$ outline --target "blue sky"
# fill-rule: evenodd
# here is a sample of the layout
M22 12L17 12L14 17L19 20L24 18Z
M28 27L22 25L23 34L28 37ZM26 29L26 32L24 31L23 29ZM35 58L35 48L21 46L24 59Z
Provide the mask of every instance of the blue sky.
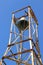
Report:
M3 55L5 51L6 47L8 43L10 31L10 27L12 14L11 15L12 11L14 11L21 8L26 6L29 5L31 6L38 20L39 26L39 40L40 50L42 59L43 61L43 0L0 0L0 60ZM12 63L12 65L13 65L13 64Z

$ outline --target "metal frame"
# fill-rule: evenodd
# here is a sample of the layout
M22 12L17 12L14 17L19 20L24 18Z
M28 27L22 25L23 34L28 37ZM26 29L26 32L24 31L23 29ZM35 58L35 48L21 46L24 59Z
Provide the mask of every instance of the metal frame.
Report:
M7 50L5 52L2 58L2 62L4 62L5 65L7 64L4 62L4 59L9 59L9 60L16 61L17 65L21 65L24 64L24 65L42 65L42 62L40 57L40 49L39 49L39 43L38 43L38 21L32 9L31 8L30 6L28 6L19 10L17 10L18 11L12 12L12 22L11 22L10 37L9 37L9 43L8 43ZM29 26L27 26L25 30L21 31L20 33L16 32L16 28L15 28L16 24L15 24L17 20L19 20L21 17L28 17ZM16 13L20 12L21 11L25 9L28 9L28 11L25 11L26 14L20 17L16 18L14 17ZM25 43L26 42L29 41L29 44L30 44L30 49L27 50L27 49L26 50L23 50L23 42ZM22 40L22 36L25 31L28 30L29 35L28 38L24 40ZM24 54L25 55L26 52L27 54L30 53L30 55L29 54L27 60L24 61L22 60L22 54ZM17 49L17 53L12 52L12 49L15 45ZM14 41L12 42L12 34L14 34L15 35L15 38ZM32 37L33 35L35 36L35 43L33 37ZM7 55L8 54L8 52L11 52L11 54L10 55ZM19 42L16 41L20 38L20 41ZM29 60L31 60L30 62L31 62L31 64L30 63L28 63ZM36 27L34 27L34 24L36 25ZM37 59L38 62L35 62L36 60ZM14 28L14 31L11 30ZM15 57L18 55L18 58ZM34 22L32 21L33 18ZM18 44L19 44L19 47L18 47ZM33 33L32 33L33 30ZM18 49L18 48L20 48ZM30 57L32 57L30 58ZM33 22L33 23L32 22ZM22 50L23 50L23 51ZM14 57L14 58L13 58ZM36 64L35 63L36 63ZM3 65L3 64L2 64Z

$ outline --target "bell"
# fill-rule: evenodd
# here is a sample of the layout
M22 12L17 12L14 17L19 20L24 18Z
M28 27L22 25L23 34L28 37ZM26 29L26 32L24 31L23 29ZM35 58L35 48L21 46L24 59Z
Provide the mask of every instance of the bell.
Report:
M16 23L16 25L20 31L25 29L29 24L29 22L24 18L26 17L21 17Z

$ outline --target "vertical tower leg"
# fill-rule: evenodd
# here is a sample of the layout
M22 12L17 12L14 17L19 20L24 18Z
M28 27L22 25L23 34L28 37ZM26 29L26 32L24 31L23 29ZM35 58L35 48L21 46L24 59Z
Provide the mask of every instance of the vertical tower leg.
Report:
M22 52L22 42L21 43L20 45L19 43L19 50L17 51ZM20 41L22 41L22 37L22 31L20 31L20 35L21 33L20 37ZM22 59L22 55L20 54L18 58L19 58L20 62ZM19 65L20 65L20 63L16 64Z
M28 8L28 12L29 18L29 38L31 38L32 34L31 36L31 19L30 8ZM31 51L31 55L32 65L34 65L34 60L33 51ZM32 41L31 40L29 41L30 43L30 49L34 49L32 47Z
M12 33L13 23L13 19L12 20L11 25L10 32L9 43L10 45L11 43L12 34L11 31ZM4 56L8 54L7 53L10 51L10 47L9 46L6 50L5 54L4 55ZM13 18L13 16L15 15L12 15L12 19Z

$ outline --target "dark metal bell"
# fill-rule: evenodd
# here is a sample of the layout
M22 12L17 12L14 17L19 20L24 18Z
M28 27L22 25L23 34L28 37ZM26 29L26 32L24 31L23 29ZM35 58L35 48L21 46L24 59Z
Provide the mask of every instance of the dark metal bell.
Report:
M19 20L16 24L18 28L20 31L25 29L28 25L29 24L27 20L23 18Z

